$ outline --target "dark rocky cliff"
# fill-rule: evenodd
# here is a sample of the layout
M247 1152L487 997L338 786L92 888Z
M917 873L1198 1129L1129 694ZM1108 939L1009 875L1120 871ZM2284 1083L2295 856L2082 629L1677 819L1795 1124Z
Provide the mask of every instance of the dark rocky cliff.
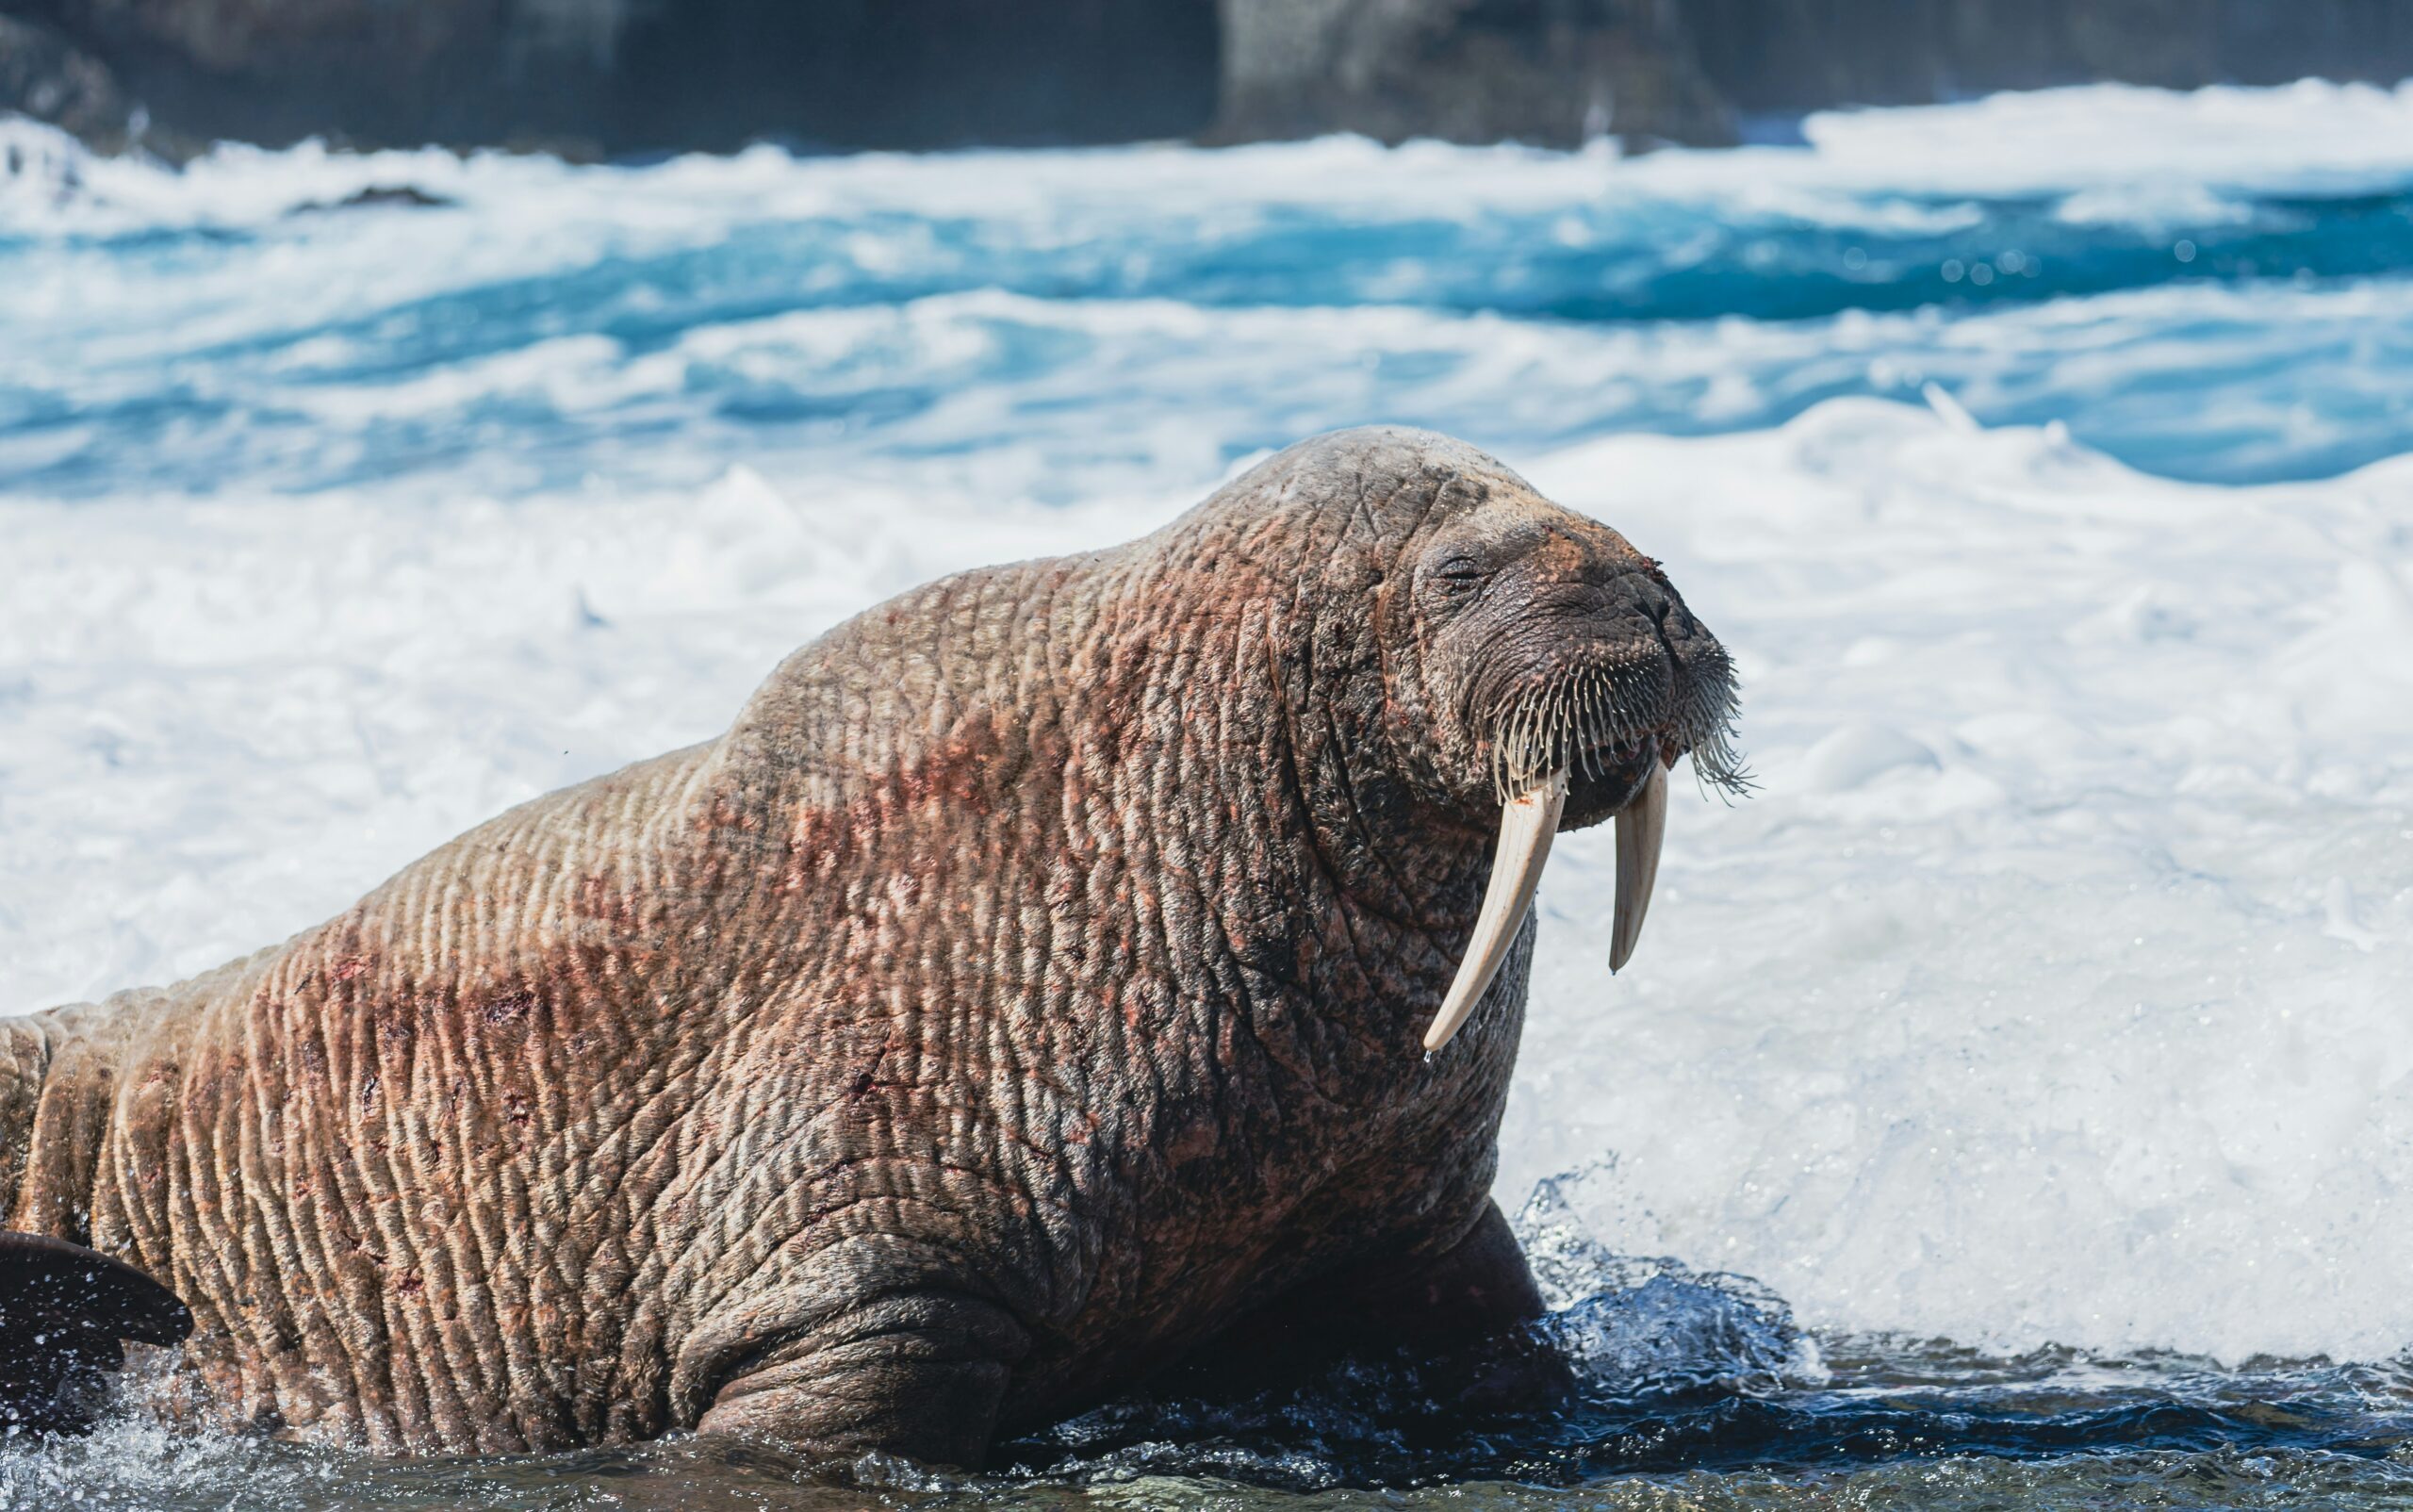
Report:
M2108 79L2181 89L2216 83L2273 84L2312 76L2392 83L2413 74L2413 7L2403 0L1682 0L1703 68L1739 109L1755 112L1796 112L1826 106L1917 103L1995 90Z
M1390 140L1418 136L1568 144L1597 133L1708 144L1732 140L1740 117L1836 105L1916 102L1986 90L2108 78L2165 85L2280 81L2310 74L2390 81L2413 73L2413 5L2404 0L0 0L0 107L56 120L105 148L142 133L154 147L215 136L278 143L312 134L349 143L505 143L601 153L733 146L763 136L836 147L1108 141L1176 136L1239 141L1353 129Z
M1729 102L1701 68L1683 5L1668 0L1223 0L1223 86L1212 137L1227 140L1293 137L1347 129L1391 140L1425 135L1469 142L1508 139L1565 146L1606 132L1712 144L1731 140L1733 128Z
M729 149L763 137L837 147L921 147L977 142L1093 142L1192 135L1212 117L1219 81L1215 0L0 0L26 35L44 35L107 65L113 88L189 134L276 143L316 135L356 145L502 143L600 154L674 148ZM0 107L50 116L24 92L7 94L8 34L0 33Z
M0 109L13 109L58 124L104 152L120 152L133 140L144 123L136 103L124 95L110 69L52 30L0 14Z
M1566 144L1604 128L1624 137L1711 144L1731 140L1738 115L1793 113L1830 106L1920 103L1999 90L2110 79L2186 88L2219 82L2276 83L2311 75L2391 82L2413 74L2413 5L2404 0L1224 0L1224 84L1215 135L1227 140L1352 129L1389 140L1414 135Z

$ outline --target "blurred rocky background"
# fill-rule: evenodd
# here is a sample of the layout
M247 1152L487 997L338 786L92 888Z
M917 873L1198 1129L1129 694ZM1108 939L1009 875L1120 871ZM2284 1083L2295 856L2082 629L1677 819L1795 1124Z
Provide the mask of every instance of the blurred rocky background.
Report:
M2402 0L0 0L0 108L54 122L105 151L137 143L173 157L212 138L278 144L315 135L344 145L500 144L594 155L734 147L760 138L833 148L1100 142L1179 137L1226 142L1332 132L1567 145L1605 133L1634 142L1731 143L1755 121L1830 106L1918 103L2004 89L2109 79L2166 86L2280 82L2308 75L2392 81L2413 73L2413 5Z

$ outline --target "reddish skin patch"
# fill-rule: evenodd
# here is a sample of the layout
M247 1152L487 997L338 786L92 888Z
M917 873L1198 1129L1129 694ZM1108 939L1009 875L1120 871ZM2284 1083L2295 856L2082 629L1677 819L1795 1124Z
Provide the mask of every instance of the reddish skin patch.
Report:
M603 874L591 874L581 879L573 895L572 908L581 916L600 921L622 932L633 931L640 927L644 916L643 905L636 896L617 886L613 879Z

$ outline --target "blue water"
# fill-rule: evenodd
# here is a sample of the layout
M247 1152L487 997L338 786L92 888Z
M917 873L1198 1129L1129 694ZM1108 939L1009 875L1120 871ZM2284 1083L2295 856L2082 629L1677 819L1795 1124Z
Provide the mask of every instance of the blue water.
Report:
M253 1437L188 1437L126 1416L87 1439L0 1442L0 1505L70 1504L138 1512L220 1509L679 1508L1053 1508L1092 1505L1272 1512L1354 1507L1783 1508L1814 1505L1954 1508L2256 1507L2388 1508L2413 1505L2413 1364L2254 1360L2238 1367L2170 1354L2098 1356L2055 1348L2002 1357L1932 1339L1805 1334L1780 1300L1747 1279L1607 1255L1578 1230L1551 1230L1554 1183L1545 1183L1520 1224L1548 1287L1576 1290L1542 1326L1438 1358L1370 1355L1258 1383L1187 1365L1078 1418L1003 1442L984 1471L970 1474L875 1456L831 1466L769 1444L689 1438L543 1454L392 1461Z
M2413 170L2282 183L1960 192L1785 178L1816 154L1768 154L1770 187L1676 158L1636 165L1509 152L1374 156L1315 145L1242 155L1119 153L824 162L756 153L739 172L689 160L624 170L381 159L336 187L418 187L446 205L325 208L339 192L260 203L273 156L229 172L232 215L189 186L128 209L99 181L51 203L0 202L0 494L83 499L167 492L229 496L421 483L511 497L605 482L692 485L730 463L882 472L950 461L970 476L1001 458L1014 490L1051 500L1203 472L1317 428L1379 419L1432 425L1520 453L1621 429L1697 434L1765 428L1840 394L1919 398L1931 383L1985 424L2061 422L2077 440L2165 476L2231 483L2329 476L2413 445Z
M389 1461L254 1438L184 1438L127 1418L83 1440L0 1444L0 1505L70 1504L134 1512L217 1509L683 1508L1054 1508L1092 1505L1268 1512L1363 1507L1787 1508L1818 1505L2075 1511L2110 1507L2381 1509L2413 1504L2413 1366L2254 1361L2240 1369L2166 1354L2102 1357L2055 1349L2002 1358L1940 1342L1887 1337L1805 1339L1776 1300L1739 1277L1694 1274L1667 1262L1644 1280L1630 1260L1588 1276L1593 1287L1531 1336L1497 1340L1454 1358L1361 1357L1263 1387L1212 1382L1185 1368L1079 1418L1003 1442L984 1471L968 1474L875 1456L832 1466L771 1445L689 1438L548 1454ZM1538 1359L1553 1378L1545 1386L1513 1373Z

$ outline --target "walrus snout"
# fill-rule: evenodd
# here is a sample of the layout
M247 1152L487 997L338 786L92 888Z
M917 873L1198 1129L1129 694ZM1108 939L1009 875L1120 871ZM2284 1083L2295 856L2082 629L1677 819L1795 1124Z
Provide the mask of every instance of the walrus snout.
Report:
M1616 818L1617 874L1609 957L1611 971L1622 968L1635 946L1653 889L1666 826L1668 769L1688 755L1703 782L1734 791L1744 781L1728 737L1736 702L1731 658L1691 612L1661 567L1607 528L1533 500L1510 525L1485 531L1480 521L1437 546L1432 569L1439 645L1454 656L1476 748L1484 754L1501 816L1491 875L1465 956L1423 1042L1429 1052L1448 1044L1504 961L1535 890L1555 833Z
M1692 754L1711 785L1732 788L1738 779L1727 741L1736 698L1731 661L1716 638L1696 618L1653 561L1608 579L1537 589L1483 641L1469 679L1470 719L1486 747L1495 797L1504 800L1551 770L1568 770L1570 792L1561 829L1583 829L1622 812L1638 795L1650 764L1666 767Z

